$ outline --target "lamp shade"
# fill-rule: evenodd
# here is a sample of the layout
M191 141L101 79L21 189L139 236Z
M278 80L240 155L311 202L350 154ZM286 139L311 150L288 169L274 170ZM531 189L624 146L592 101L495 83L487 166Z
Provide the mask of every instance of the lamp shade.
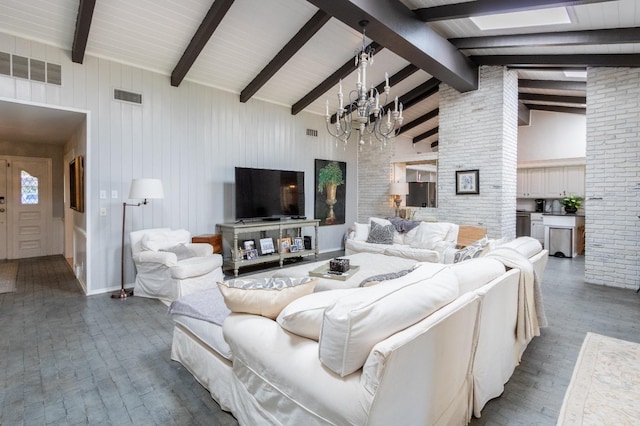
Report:
M146 178L141 178L137 179L133 179L131 183L129 198L132 199L160 199L164 198L163 187L160 179Z
M408 183L404 182L395 182L390 184L390 195L407 195L409 192L409 188Z

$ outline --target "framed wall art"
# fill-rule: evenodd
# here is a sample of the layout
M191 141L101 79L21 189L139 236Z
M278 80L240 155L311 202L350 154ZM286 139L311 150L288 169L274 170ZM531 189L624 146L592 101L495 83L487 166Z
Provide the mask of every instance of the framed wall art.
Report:
M84 171L83 156L77 156L70 161L69 166L69 190L70 208L80 212L84 212Z
M479 170L470 170L456 171L456 195L467 194L479 194Z

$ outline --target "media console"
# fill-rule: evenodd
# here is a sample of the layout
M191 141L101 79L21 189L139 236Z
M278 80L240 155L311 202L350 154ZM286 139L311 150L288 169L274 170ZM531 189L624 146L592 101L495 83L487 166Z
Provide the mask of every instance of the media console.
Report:
M304 257L314 255L317 261L319 252L318 243L318 235L319 219L285 219L277 221L263 221L217 224L217 230L222 236L225 247L224 252L223 269L233 269L235 278L237 277L239 269L246 266L278 262L281 268L285 259L289 258ZM295 252L279 252L250 259L243 259L239 249L243 239L238 237L244 234L260 233L261 238L269 237L280 240L284 237L291 236L286 233L293 230L297 236L301 236L301 230L308 227L314 227L314 235L313 248Z

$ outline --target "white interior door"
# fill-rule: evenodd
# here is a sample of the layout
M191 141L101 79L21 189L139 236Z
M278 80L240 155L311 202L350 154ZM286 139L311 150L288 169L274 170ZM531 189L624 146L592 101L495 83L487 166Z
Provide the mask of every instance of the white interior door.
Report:
M8 169L10 178L9 182L8 221L9 258L13 259L42 256L51 254L49 237L51 225L52 203L52 190L51 159L19 157L12 160Z
M7 161L4 159L0 159L0 260L7 259L8 251L7 226L7 175Z

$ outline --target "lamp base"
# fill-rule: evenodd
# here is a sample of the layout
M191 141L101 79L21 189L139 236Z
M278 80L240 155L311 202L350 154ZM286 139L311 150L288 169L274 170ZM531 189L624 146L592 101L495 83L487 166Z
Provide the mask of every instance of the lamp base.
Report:
M125 299L131 296L133 296L133 290L129 290L121 289L120 291L111 295L111 298L118 299Z

